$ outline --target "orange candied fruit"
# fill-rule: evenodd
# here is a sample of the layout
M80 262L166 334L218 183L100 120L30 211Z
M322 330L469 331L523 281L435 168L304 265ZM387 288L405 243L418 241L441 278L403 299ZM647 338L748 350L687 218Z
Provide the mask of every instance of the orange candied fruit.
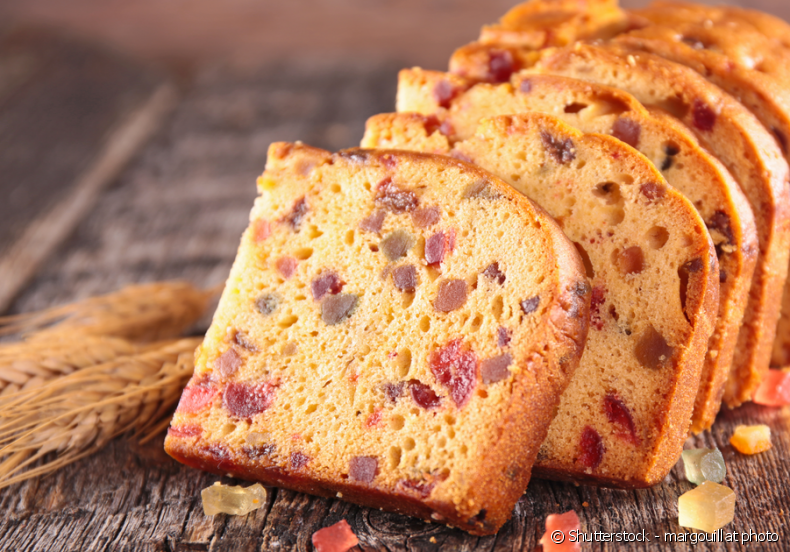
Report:
M765 376L753 399L755 403L767 406L779 406L790 405L790 369L771 369Z
M739 425L730 439L730 443L735 449L744 454L755 454L766 451L772 447L770 427L764 425L757 425L749 426Z
M546 530L539 542L543 548L543 552L579 552L581 548L577 538L570 532L575 531L577 535L580 531L580 522L578 516L575 511L571 510L563 514L550 514L546 520Z

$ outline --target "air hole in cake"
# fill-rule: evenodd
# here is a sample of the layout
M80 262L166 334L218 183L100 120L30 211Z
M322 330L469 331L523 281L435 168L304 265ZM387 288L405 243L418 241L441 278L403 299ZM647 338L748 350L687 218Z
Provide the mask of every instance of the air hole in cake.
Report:
M643 366L650 369L655 370L659 369L667 365L672 359L675 350L669 345L664 337L651 325L641 334L635 348L635 355L639 363Z
M481 398L482 399L484 399L488 397L488 392L483 389L479 389L477 392L477 396Z
M644 254L640 246L632 246L621 250L615 250L613 254L613 262L623 276L641 273L645 267Z
M396 469L400 465L402 454L400 447L392 446L389 451L388 457L391 469Z
M233 423L226 423L221 427L219 435L224 438L225 437L236 430L237 426Z
M350 246L354 244L355 238L355 231L352 229L345 232L344 240L345 244Z
M400 415L395 414L391 416L389 420L389 425L391 429L397 431L403 428L405 423L404 418Z
M470 326L470 330L473 332L477 332L480 328L482 325L483 320L481 316L478 314L473 319Z
M426 315L424 315L420 320L419 325L419 329L423 332L427 332L430 330L431 322L430 317Z
M310 404L305 411L306 414L310 414L316 411L318 407L316 404Z
M370 244L369 247L370 251L371 251L375 253L379 251L379 247L375 244Z
M414 449L416 444L413 438L409 437L406 437L403 441L402 446L403 450L410 451Z
M278 322L278 327L285 329L289 328L295 324L300 318L296 315L291 314L285 317Z
M459 450L459 452L460 454L465 456L468 452L468 448L466 444L461 444Z
M401 378L405 378L409 373L412 361L412 355L410 349L402 349L398 354L396 361L398 369L398 374Z
M617 205L622 203L622 197L619 185L614 182L605 182L596 185L592 190L592 194L596 197L604 200L607 205Z
M441 436L438 438L436 443L439 448L443 448L445 447L447 443L447 439L443 436Z
M331 191L335 193L339 193L342 191L341 186L335 183L330 186Z
M568 105L564 108L564 112L570 114L576 114L590 106L588 104L580 103L573 103Z
M620 224L624 220L625 216L624 210L620 206L612 209L607 210L606 214L607 222L609 226L616 226Z
M659 226L654 226L648 230L645 236L648 244L652 249L656 250L661 249L665 245L669 238L669 234L666 228Z

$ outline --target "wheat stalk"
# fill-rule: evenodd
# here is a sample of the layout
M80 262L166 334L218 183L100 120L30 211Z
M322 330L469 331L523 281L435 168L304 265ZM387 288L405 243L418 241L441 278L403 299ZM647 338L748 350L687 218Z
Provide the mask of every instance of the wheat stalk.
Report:
M179 336L203 314L210 299L217 293L218 289L201 290L184 281L171 281L128 286L117 292L33 313L10 316L0 318L0 335L37 333L37 337L61 335L65 334L73 338L75 334L118 337L136 341L152 341Z
M182 389L194 369L193 353L201 338L190 338L151 345L146 350L76 370L72 373L51 379L38 386L9 393L0 397L0 489L29 478L48 473L99 450L112 438L133 429L139 434L161 425L160 421L178 399ZM24 470L53 450L58 453L56 457L30 469Z

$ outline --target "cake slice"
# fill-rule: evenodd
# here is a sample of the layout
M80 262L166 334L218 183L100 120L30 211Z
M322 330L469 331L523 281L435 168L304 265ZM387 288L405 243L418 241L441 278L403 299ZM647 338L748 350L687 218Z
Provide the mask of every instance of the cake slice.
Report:
M706 347L714 325L718 302L719 270L713 245L703 221L691 203L667 184L651 162L629 146L607 135L585 134L546 114L530 113L484 119L468 139L452 142L438 130L429 136L422 115L402 113L376 117L369 124L363 144L374 145L376 136L388 136L387 146L447 153L473 162L495 174L542 206L555 218L580 251L592 286L591 327L580 365L563 397L535 465L535 473L545 477L623 487L646 487L661 481L679 458L687 435Z
M450 141L472 137L481 118L532 111L551 114L580 130L611 135L637 149L652 161L669 183L689 199L705 221L716 248L720 269L720 298L716 328L710 339L690 429L696 433L711 427L719 410L750 288L758 246L754 219L745 197L728 171L701 147L690 131L672 116L656 111L649 112L632 96L618 89L565 77L524 72L513 76L510 82L501 84L475 83L461 77L441 72L413 69L400 71L397 108L405 112L418 112L425 115L426 139L430 141L434 129L450 133ZM388 141L390 126L386 120L390 115L372 117L368 127L369 145L396 147L397 143ZM441 107L436 90L458 90Z
M742 328L739 335L732 367L723 398L726 405L734 407L751 398L770 362L790 256L790 192L788 166L774 137L742 104L689 68L654 55L629 51L614 45L594 45L577 43L571 47L551 49L535 52L513 47L514 69L532 68L537 72L571 77L619 88L631 94L644 105L665 110L678 118L692 130L703 145L725 165L736 180L747 198L754 215L759 243L759 251ZM479 44L472 56L460 50L453 55L452 66L462 75L486 73L485 56L495 55L495 49L486 53L488 46Z
M333 154L299 144L276 143L270 147L266 171L258 180L259 196L210 329L196 356L195 374L184 391L164 445L169 454L186 465L327 497L333 497L452 525L475 534L492 534L507 520L529 481L531 468L561 395L578 363L587 333L591 292L577 250L546 213L493 175L458 160L416 153L354 150Z

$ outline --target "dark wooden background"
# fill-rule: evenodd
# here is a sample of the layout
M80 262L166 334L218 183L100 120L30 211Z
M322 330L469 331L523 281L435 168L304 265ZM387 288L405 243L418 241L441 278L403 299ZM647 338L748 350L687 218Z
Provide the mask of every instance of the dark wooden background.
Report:
M74 38L80 27L57 17L64 9L53 9L47 29L23 14L22 3L3 2L0 11L17 9L18 23L0 30L0 311L19 313L113 290L128 283L183 277L206 287L221 283L227 275L255 193L254 180L264 166L267 146L274 140L298 140L333 150L357 144L367 116L393 108L397 69L422 60L417 48L377 47L375 55L349 59L306 55L262 57L259 64L239 66L228 59L210 59L182 45L178 56L163 46L142 52L128 45L141 39L114 40L109 48L94 43L110 31L84 32L88 39ZM103 451L54 474L0 491L0 550L311 550L310 537L317 529L347 518L365 550L535 550L547 514L576 510L586 531L647 531L648 535L686 531L677 525L677 497L691 488L678 465L663 483L649 490L621 491L534 480L516 507L513 519L494 537L481 538L401 516L272 488L265 507L245 517L203 516L199 492L218 478L181 466L165 456L159 439L142 447L128 438L118 438ZM727 530L778 533L780 542L772 545L668 545L654 539L650 545L585 545L584 550L789 550L790 408L772 409L751 405L721 414L713 430L688 441L687 447L718 446L729 465L725 484L737 492L736 519ZM774 449L756 456L741 456L727 444L734 427L742 423L767 423L774 433ZM492 16L478 11L455 13L453 21L467 21L469 30L494 19L506 4L493 5ZM440 33L426 43L448 48L455 35ZM427 2L434 15L452 8L451 2ZM301 35L307 45L321 41L305 29ZM404 3L379 1L384 12ZM790 5L774 2L775 10L790 12ZM91 2L80 0L73 4L77 13ZM46 2L34 0L26 7L46 6ZM128 46L134 57L116 53Z

